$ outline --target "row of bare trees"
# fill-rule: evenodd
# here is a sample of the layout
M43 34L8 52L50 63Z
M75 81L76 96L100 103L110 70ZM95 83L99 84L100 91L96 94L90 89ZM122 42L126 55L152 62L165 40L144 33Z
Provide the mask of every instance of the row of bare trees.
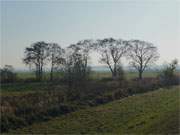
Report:
M36 77L38 80L42 80L43 73L43 69L45 65L49 62L51 66L51 72L50 77L52 81L53 77L53 72L55 69L57 67L62 64L63 64L64 60L64 49L61 48L58 44L54 43L46 43L42 41L43 42L37 42L33 44L25 49L25 59L24 57L23 62L31 67L34 67L35 69Z
M157 47L150 43L145 41L137 40L130 40L128 41L120 39L108 38L104 39L92 40L83 40L69 46L65 49L61 48L58 44L54 43L37 42L33 44L25 49L25 58L23 59L24 63L31 66L31 67L35 67L36 74L37 80L42 80L43 70L44 67L48 62L51 66L51 80L53 80L53 74L55 69L59 67L63 68L71 74L73 74L73 71L76 70L80 78L84 77L88 71L88 59L89 61L91 51L97 51L100 55L100 61L108 66L112 74L113 79L118 77L118 70L122 66L120 62L122 57L126 57L132 67L133 67L138 71L139 75L139 79L142 79L142 75L145 69L153 63L160 57L157 51Z

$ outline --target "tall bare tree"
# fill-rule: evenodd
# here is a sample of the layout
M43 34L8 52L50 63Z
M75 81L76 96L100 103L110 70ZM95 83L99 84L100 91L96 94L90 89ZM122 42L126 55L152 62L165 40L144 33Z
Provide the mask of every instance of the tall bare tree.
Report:
M120 64L120 60L122 57L126 52L128 48L127 44L126 46L126 41L119 39L118 40L111 38L106 38L102 40L97 40L97 42L95 44L95 48L100 52L101 56L100 61L103 63L107 64L112 74L113 79L118 77L117 70L118 64Z
M65 70L66 76L65 76L67 80L70 87L75 86L77 86L79 82L84 83L85 83L88 78L89 72L90 72L90 68L88 66L88 62L90 47L89 49L90 41L91 40L84 40L77 43L78 44L73 44L69 46L68 47L66 50L66 59Z
M130 40L129 42L128 40L129 50L127 55L130 60L130 65L134 67L139 73L139 79L142 79L142 75L145 69L156 61L159 57L158 50L157 52L157 47L156 47L151 43L145 41L135 40Z
M90 52L93 47L94 43L94 41L90 39L84 39L86 40L82 40L77 43L74 47L76 47L78 49L78 53L82 55L82 58L84 62L83 66L84 64L84 70L86 71L84 71L85 73L88 68L88 61L90 58Z
M57 43L49 43L48 47L48 51L49 55L48 60L49 60L51 64L50 79L52 82L53 78L53 74L55 69L59 67L58 66L62 65L65 61L64 55L65 51L65 50L60 47Z
M46 63L46 62L48 55L48 44L43 41L39 41L41 42L37 42L31 45L30 47L26 47L25 50L25 58L23 60L24 63L31 66L35 66L36 76L37 80L42 80L43 72L43 68Z

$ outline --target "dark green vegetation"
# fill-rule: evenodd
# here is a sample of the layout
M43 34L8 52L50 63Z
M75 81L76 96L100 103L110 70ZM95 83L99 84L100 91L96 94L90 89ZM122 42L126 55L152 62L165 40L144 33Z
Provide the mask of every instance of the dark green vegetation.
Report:
M104 78L111 78L111 73L108 71L92 71L90 75L90 77L91 79L100 80ZM32 80L35 78L35 74L31 72L17 72L16 75L17 73L17 78L19 78L21 80L29 79L29 80L33 79ZM144 75L145 79L147 77L155 77L161 72L156 71L152 72L154 71L146 71L145 73L144 71ZM129 79L136 78L138 77L138 73L136 72L131 71L130 73L130 71L126 71L125 74L126 74L126 78ZM51 73L48 72L44 73L44 80L48 80L49 77L50 79L50 74ZM57 71L54 75L55 78L60 78L62 77L62 73L58 72Z
M114 80L110 78L104 78L104 74L102 74L103 78L99 79L93 79L89 80L87 84L81 84L75 88L71 89L65 84L62 82L35 82L29 83L31 82L25 83L26 82L7 84L3 84L1 87L1 128L2 132L7 132L11 129L15 129L24 127L30 125L34 123L38 123L52 119L54 117L59 116L79 110L84 109L102 104L103 104L130 96L134 94L143 93L150 91L155 90L160 87L162 87L157 78L145 78L140 81L135 79L119 80Z
M96 107L91 108L75 112L59 117L53 119L47 122L40 123L38 124L34 124L25 128L19 129L16 131L11 131L11 133L37 133L35 134L41 133L41 134L45 133L52 134L56 133L61 134L67 134L98 133L102 134L104 133L117 134L126 133L149 134L147 133L158 134L166 134L179 133L179 110L180 112L179 103L179 98L180 86L176 86L178 87L174 87L167 89L160 89L156 91L129 97Z

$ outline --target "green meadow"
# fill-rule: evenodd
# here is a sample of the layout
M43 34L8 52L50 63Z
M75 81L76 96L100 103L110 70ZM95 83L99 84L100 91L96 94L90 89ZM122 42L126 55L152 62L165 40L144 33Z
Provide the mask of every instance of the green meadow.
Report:
M92 79L96 79L109 78L111 77L111 72L107 71L92 71L90 76ZM17 77L22 79L35 78L35 73L31 72L17 72ZM143 73L143 76L146 77L154 77L158 75L160 73L156 71L147 71ZM136 72L130 71L126 71L125 74L127 78L128 79L129 79L133 78L138 77L138 73ZM44 73L44 79L48 79L50 77L50 73L49 72L45 72L47 73ZM61 74L63 73L58 72L54 73L55 77L55 78L63 75Z
M167 134L165 133L174 134L178 134L180 126L179 123L179 113L180 109L179 104L180 85L175 87L161 89L161 88L155 91L128 97L121 100L114 101L110 103L96 107L92 107L88 109L82 110L58 117L52 119L47 122L37 123L27 127L19 129L15 131L10 131L10 133L21 134L72 134L133 134Z

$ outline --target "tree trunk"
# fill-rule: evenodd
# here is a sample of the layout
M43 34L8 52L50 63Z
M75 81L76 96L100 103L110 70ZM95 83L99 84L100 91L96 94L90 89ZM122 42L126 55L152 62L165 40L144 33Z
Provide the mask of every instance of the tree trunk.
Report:
M40 63L38 66L38 81L42 80L41 79L41 72Z
M107 64L112 74L112 78L114 78L114 72L110 64L109 63L108 61Z
M53 63L52 63L50 75L50 81L53 81L53 70L54 66L53 68Z
M117 77L116 73L113 72L112 75L113 80L117 79Z
M142 55L140 58L140 64L139 75L139 79L142 80L143 67Z
M35 70L36 74L36 80L39 80L39 67L40 66L36 65L36 72Z
M51 70L50 77L50 81L53 81L53 75L54 63L54 54L52 54L51 59Z
M116 64L115 62L114 67L113 76L112 77L114 80L117 79L117 69Z
M42 79L42 66L41 64L40 71L40 82Z
M142 71L139 71L139 79L142 80Z

